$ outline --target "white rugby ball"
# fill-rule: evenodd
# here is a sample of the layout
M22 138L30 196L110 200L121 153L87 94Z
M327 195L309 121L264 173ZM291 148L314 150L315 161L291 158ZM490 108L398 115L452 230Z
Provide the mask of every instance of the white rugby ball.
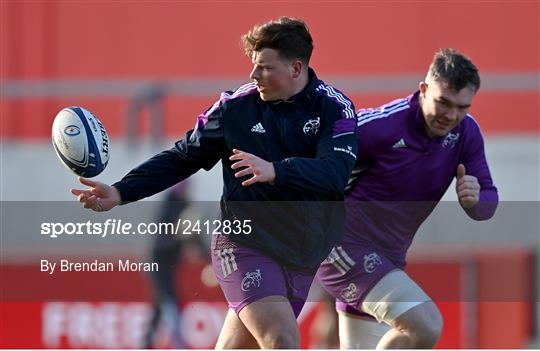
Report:
M93 177L101 173L105 168L109 160L110 153L109 146L109 139L106 131L103 125L96 116L84 108L76 106L63 108L55 117L52 128L52 142L57 155L65 166L76 174L85 177Z

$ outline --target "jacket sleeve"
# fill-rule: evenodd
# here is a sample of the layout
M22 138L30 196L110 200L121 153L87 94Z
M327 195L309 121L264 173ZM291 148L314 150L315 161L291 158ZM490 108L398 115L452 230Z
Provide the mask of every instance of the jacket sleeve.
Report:
M356 116L352 102L347 100L349 105L333 104L325 116L321 116L321 122L320 138L317 145L316 158L291 157L281 161L273 163L276 174L275 184L285 184L296 189L325 193L343 194L345 188L356 159L357 145Z
M123 203L134 201L153 195L189 177L200 169L210 170L221 158L223 151L223 131L222 120L223 108L218 101L213 107L198 117L195 128L187 132L185 138L176 142L173 148L159 153L132 170L122 179L113 185L119 190Z
M493 182L485 155L484 144L483 138L478 124L471 118L471 122L468 129L465 142L465 148L460 162L464 164L466 169L466 174L477 177L480 187L479 202L475 207L465 210L469 217L475 220L487 220L493 216L498 205L498 192Z

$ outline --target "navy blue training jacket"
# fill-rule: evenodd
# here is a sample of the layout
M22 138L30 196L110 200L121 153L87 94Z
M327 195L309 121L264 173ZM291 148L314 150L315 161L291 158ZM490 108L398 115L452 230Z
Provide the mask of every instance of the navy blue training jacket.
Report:
M221 201L222 219L240 220L251 219L251 234L229 234L230 240L255 248L289 266L316 268L342 236L344 221L343 192L356 159L357 143L355 109L352 102L339 91L319 80L312 69L309 69L309 82L303 91L286 101L265 102L261 99L254 83L246 84L235 90L222 93L220 99L208 110L199 116L195 127L171 149L158 154L133 170L113 186L119 190L123 202L135 201L161 191L188 177L200 169L210 170L218 161L222 161L224 186ZM245 187L240 184L245 178L236 179L229 160L234 148L250 153L273 163L277 175L274 184L258 183ZM220 249L220 240L214 240L214 249Z

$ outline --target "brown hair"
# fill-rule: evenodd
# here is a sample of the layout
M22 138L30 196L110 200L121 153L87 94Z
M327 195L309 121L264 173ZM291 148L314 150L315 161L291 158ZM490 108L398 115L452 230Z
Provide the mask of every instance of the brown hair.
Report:
M257 52L267 48L277 50L279 54L282 58L293 60L298 59L308 65L313 49L313 40L306 25L302 20L286 17L281 18L262 24L255 25L251 30L241 37L245 53L248 57L252 56L253 52Z
M459 91L468 86L472 86L475 92L480 88L480 79L477 68L468 57L454 49L448 48L444 48L435 53L433 60L429 68L428 77L430 77L437 81L441 81L447 84L449 88Z

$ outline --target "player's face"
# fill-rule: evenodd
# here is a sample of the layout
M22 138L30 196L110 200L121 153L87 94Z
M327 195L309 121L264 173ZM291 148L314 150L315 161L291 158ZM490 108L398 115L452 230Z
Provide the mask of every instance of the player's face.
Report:
M420 83L421 105L426 124L426 130L430 138L446 136L452 129L464 119L471 105L475 92L472 87L466 87L458 91L448 88L445 83L429 79L428 83L424 82Z
M257 89L262 100L266 101L285 100L291 97L294 93L294 83L295 71L293 62L281 58L276 50L268 48L264 48L263 50L253 53L252 57L253 67L250 76L257 84Z

